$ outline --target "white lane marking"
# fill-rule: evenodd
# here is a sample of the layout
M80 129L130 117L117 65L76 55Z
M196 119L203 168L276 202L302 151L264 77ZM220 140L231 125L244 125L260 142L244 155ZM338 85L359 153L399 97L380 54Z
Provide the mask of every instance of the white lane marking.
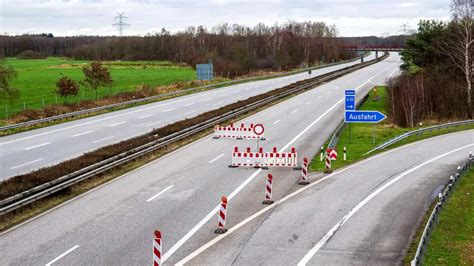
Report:
M194 111L185 112L184 115L190 114L196 112L196 110L192 110Z
M168 190L172 188L174 186L172 185L169 186L155 195L148 199L147 202L153 201L156 198L164 193Z
M150 114L148 115L140 116L139 119L142 119L153 116Z
M278 123L282 120L278 120L274 122L273 121L273 125L279 124Z
M236 91L231 92L234 94L240 93L240 91L238 90Z
M450 151L430 159L404 172L393 178L382 186L377 189L370 194L361 201L335 224L318 242L300 261L297 265L306 265L309 261L329 240L336 232L339 228L343 226L353 215L365 205L376 196L395 183L399 180L411 173L423 167L424 166L458 151L465 149L469 147L474 146L474 144L469 144Z
M220 95L220 97L223 97L228 95L228 93L223 93L225 94Z
M443 137L438 135L438 137L427 139L396 148L382 153L368 158L357 163L355 163L315 181L307 186L304 187L288 195L277 201L273 204L269 206L264 208L245 219L228 230L226 234L222 234L216 237L199 248L174 265L182 265L188 262L197 256L223 239L247 224L257 218L264 213L278 206L286 201L315 186L327 180L328 179L345 172L360 165L378 158L405 148L413 146L422 143L435 139Z
M296 109L291 112L293 114L299 111L297 110L299 109Z
M87 131L85 132L80 133L70 136L74 138L75 137L76 137L92 133L93 132L95 131Z
M212 100L214 98L208 98L201 101L203 101L203 102Z
M322 97L322 96L318 96L317 99L323 98Z
M38 162L42 160L44 160L44 158L40 158L35 160L34 160L23 164L12 167L9 169L13 169L11 170L18 168L31 164Z
M307 102L306 105L309 105L313 102L309 101L311 102Z
M188 107L194 105L194 103L191 103L183 105L184 107Z
M65 256L79 247L79 245L77 245L73 247L60 255L51 261L45 264L47 265L44 266L49 266L51 265L60 259Z
M124 122L114 123L116 124L110 124L106 126L110 127L113 127L127 123L125 120Z
M162 264L172 255L190 238L205 224L212 218L213 218L219 209L220 203L212 210L197 224L188 232L177 242L163 255L162 260ZM234 197L248 184L262 171L262 169L258 169L250 176L240 185L227 197L229 201Z
M93 142L93 143L97 143L108 140L109 139L115 138L113 137L115 136L110 136L108 137L94 141Z
M166 103L147 107L136 110L131 111L109 116L91 121L86 122L77 124L71 126L65 127L33 135L21 138L18 138L13 140L0 143L0 146L3 145L12 143L41 136L45 135L78 127L103 121L112 119L118 117L141 112L161 107L180 102L210 94L216 92L208 92L210 93L205 93L188 97L171 102Z
M44 143L37 145L25 148L23 149L25 150L29 150L37 148L51 144L51 142L48 142Z
M220 102L213 104L213 106L222 105L223 103L224 102Z
M158 121L144 125L147 126L152 126L158 124L162 123L160 122L162 121Z
M169 112L174 110L177 108L169 108L171 109L167 109L162 112Z
M209 161L210 164L216 161L225 155L224 153L220 155L213 159Z
M167 251L162 258L162 262L166 261L178 249L188 240L205 224L216 214L219 209L219 204L214 209L209 212L205 217L188 232ZM342 98L304 129L296 136L282 148L279 152L286 150L290 146L312 127L340 104L345 100ZM235 196L249 183L262 171L262 169L258 169L250 176L238 187L228 196L228 202ZM357 90L364 85L368 81L364 81L356 90Z

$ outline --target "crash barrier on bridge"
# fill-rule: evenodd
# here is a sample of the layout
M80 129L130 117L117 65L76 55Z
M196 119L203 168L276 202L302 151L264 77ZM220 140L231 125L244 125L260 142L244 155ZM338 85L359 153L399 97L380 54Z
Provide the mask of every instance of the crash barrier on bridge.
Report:
M308 177L308 160L305 156L305 158L303 158L302 169L300 180L298 183L300 185L307 185L309 184Z
M51 181L37 186L4 199L0 200L0 216L30 204L40 199L51 195L57 192L116 167L130 162L140 157L155 151L175 142L201 132L245 113L293 94L312 88L316 85L320 84L362 68L377 63L389 56L387 54L379 59L368 62L363 65L359 64L324 74L299 83L292 88L249 104L221 115L214 117L202 122L181 130L177 132L149 142L140 146L131 148L127 151L113 156L101 161L60 177Z
M228 126L223 127L223 126L216 125L214 128L214 134L213 139L225 138L248 139L256 139L265 140L263 126L259 125L250 124L247 128L243 122L239 127L234 127L233 123Z
M272 151L264 153L261 146L257 152L252 152L249 146L245 152L239 151L238 147L235 147L232 156L232 162L230 167L260 167L264 168L273 167L297 167L297 154L295 148L291 148L291 152L278 152L275 146Z
M408 132L391 139L388 141L378 146L364 154L365 155L366 155L378 150L381 150L387 147L403 140L411 136L419 136L425 134L423 133L427 133L431 134L434 130L448 129L452 127L459 126L471 125L474 124L474 120L464 120L466 121L462 121L454 122L438 125L422 128Z
M161 266L162 264L162 258L161 260L162 254L162 241L161 232L158 230L157 229L154 233L153 246L153 265L156 266Z
M457 170L454 175L451 175L449 181L439 195L437 201L438 201L434 207L426 224L425 224L423 232L418 245L417 250L413 259L410 264L413 266L422 265L423 259L428 246L431 234L433 230L439 219L439 215L450 196L453 190L459 182L463 175L465 175L470 169L474 163L474 157L470 151L468 158L462 165L458 166Z
M265 199L262 203L262 204L266 204L268 205L274 203L274 202L272 199L272 192L273 176L270 174L268 174L268 177L266 181L265 190Z
M227 197L223 196L222 195L221 202L219 207L218 222L218 226L216 230L215 231L216 234L222 234L228 231L227 230L225 227L226 220L227 214Z

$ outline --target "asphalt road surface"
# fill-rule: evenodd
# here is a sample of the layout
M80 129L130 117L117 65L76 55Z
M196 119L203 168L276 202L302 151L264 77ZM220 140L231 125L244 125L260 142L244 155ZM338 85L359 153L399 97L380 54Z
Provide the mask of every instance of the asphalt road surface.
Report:
M16 175L30 172L41 167L52 165L77 156L100 147L143 134L153 129L221 107L295 82L320 75L345 67L359 63L359 61L346 63L315 70L313 70L311 77L307 72L284 77L246 83L220 88L145 105L104 114L34 130L3 137L0 137L0 180ZM369 55L366 60L374 59L374 55Z
M230 227L261 209L265 177L270 171L278 182L274 189L274 196L279 199L293 187L300 173L290 169L272 169L268 171L250 168L229 169L230 153L236 144L242 149L248 146L256 147L256 141L216 140L208 136L197 141L121 177L10 231L3 233L0 237L0 265L21 265L54 263L60 265L142 265L151 263L153 230L160 229L163 235L164 258L168 264L176 263L213 238L217 220L216 209L222 194L229 197L229 218L228 223ZM387 77L396 72L400 64L399 55L393 54L382 62L357 71L282 102L245 119L246 123L264 123L267 140L259 142L266 152L274 146L283 151L295 147L300 157L313 156L342 120L344 90L350 88L358 90L358 98L363 96L375 84L383 83Z
M230 264L243 265L400 265L419 224L431 204L459 165L468 158L469 151L474 150L474 129L430 139L381 154L336 173L329 175L315 174L310 179L313 185L303 188L295 184L290 192L280 198L283 202L270 207L259 215L249 214L247 223L239 214L239 219L232 220L230 227L236 229L219 241L210 241L216 236L204 230L198 237L208 240L207 244L190 242L189 245L202 246L200 251L190 255L178 264L187 262L191 265L213 264L218 265ZM246 203L239 199L228 208L234 209ZM229 219L233 218L229 212ZM276 179L274 186L278 184Z

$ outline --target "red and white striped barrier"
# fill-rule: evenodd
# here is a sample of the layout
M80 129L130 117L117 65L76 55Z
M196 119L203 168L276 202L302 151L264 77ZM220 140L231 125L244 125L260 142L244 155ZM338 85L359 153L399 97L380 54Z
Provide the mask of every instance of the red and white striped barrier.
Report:
M331 160L337 160L337 151L334 149L330 149L329 156Z
M265 190L265 199L262 203L262 204L266 204L268 205L274 203L274 202L272 199L272 192L273 176L270 174L268 174L268 177L266 181Z
M326 173L330 173L332 172L331 167L331 153L332 149L328 148L327 147L326 153L325 168L326 168L324 172Z
M154 233L153 246L153 264L154 266L158 266L162 265L161 257L162 255L162 245L161 232L158 230L157 229Z
M300 180L298 184L301 185L307 185L311 182L308 181L308 160L307 158L303 158L302 171Z
M251 124L248 128L243 123L238 127L234 127L233 123L228 126L224 127L220 126L214 126L214 134L213 139L223 138L227 138L246 139L258 139L263 140L265 139L263 126L261 124L255 125Z
M215 233L220 234L227 232L227 229L225 228L227 209L227 198L224 196L222 196L219 210L218 221L218 227L215 231Z
M277 152L277 150L275 146L272 151L273 152L267 152L266 155L266 167L297 167L297 154L295 148L292 147L290 152Z
M278 152L275 146L271 152L263 153L262 147L261 149L260 147L258 152L252 152L250 148L247 148L246 152L240 152L237 146L232 153L232 162L230 167L260 167L264 168L273 167L290 167L297 168L297 154L295 148L291 148L291 152Z
M231 167L261 167L265 166L266 159L265 158L265 154L263 153L263 149L260 147L258 152L252 152L249 146L245 152L238 151L238 147L235 147L233 152L232 155L232 162Z

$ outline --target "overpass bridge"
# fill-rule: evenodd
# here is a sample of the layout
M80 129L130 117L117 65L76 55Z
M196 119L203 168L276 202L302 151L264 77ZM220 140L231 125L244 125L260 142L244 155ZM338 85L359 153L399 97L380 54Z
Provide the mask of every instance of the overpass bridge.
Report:
M397 46L370 46L350 45L345 45L347 46L343 46L344 51L363 52L375 52L376 59L377 57L378 59L378 53L381 52L401 52L404 48L405 47ZM362 54L361 56L361 62L365 61L364 60L364 56Z

